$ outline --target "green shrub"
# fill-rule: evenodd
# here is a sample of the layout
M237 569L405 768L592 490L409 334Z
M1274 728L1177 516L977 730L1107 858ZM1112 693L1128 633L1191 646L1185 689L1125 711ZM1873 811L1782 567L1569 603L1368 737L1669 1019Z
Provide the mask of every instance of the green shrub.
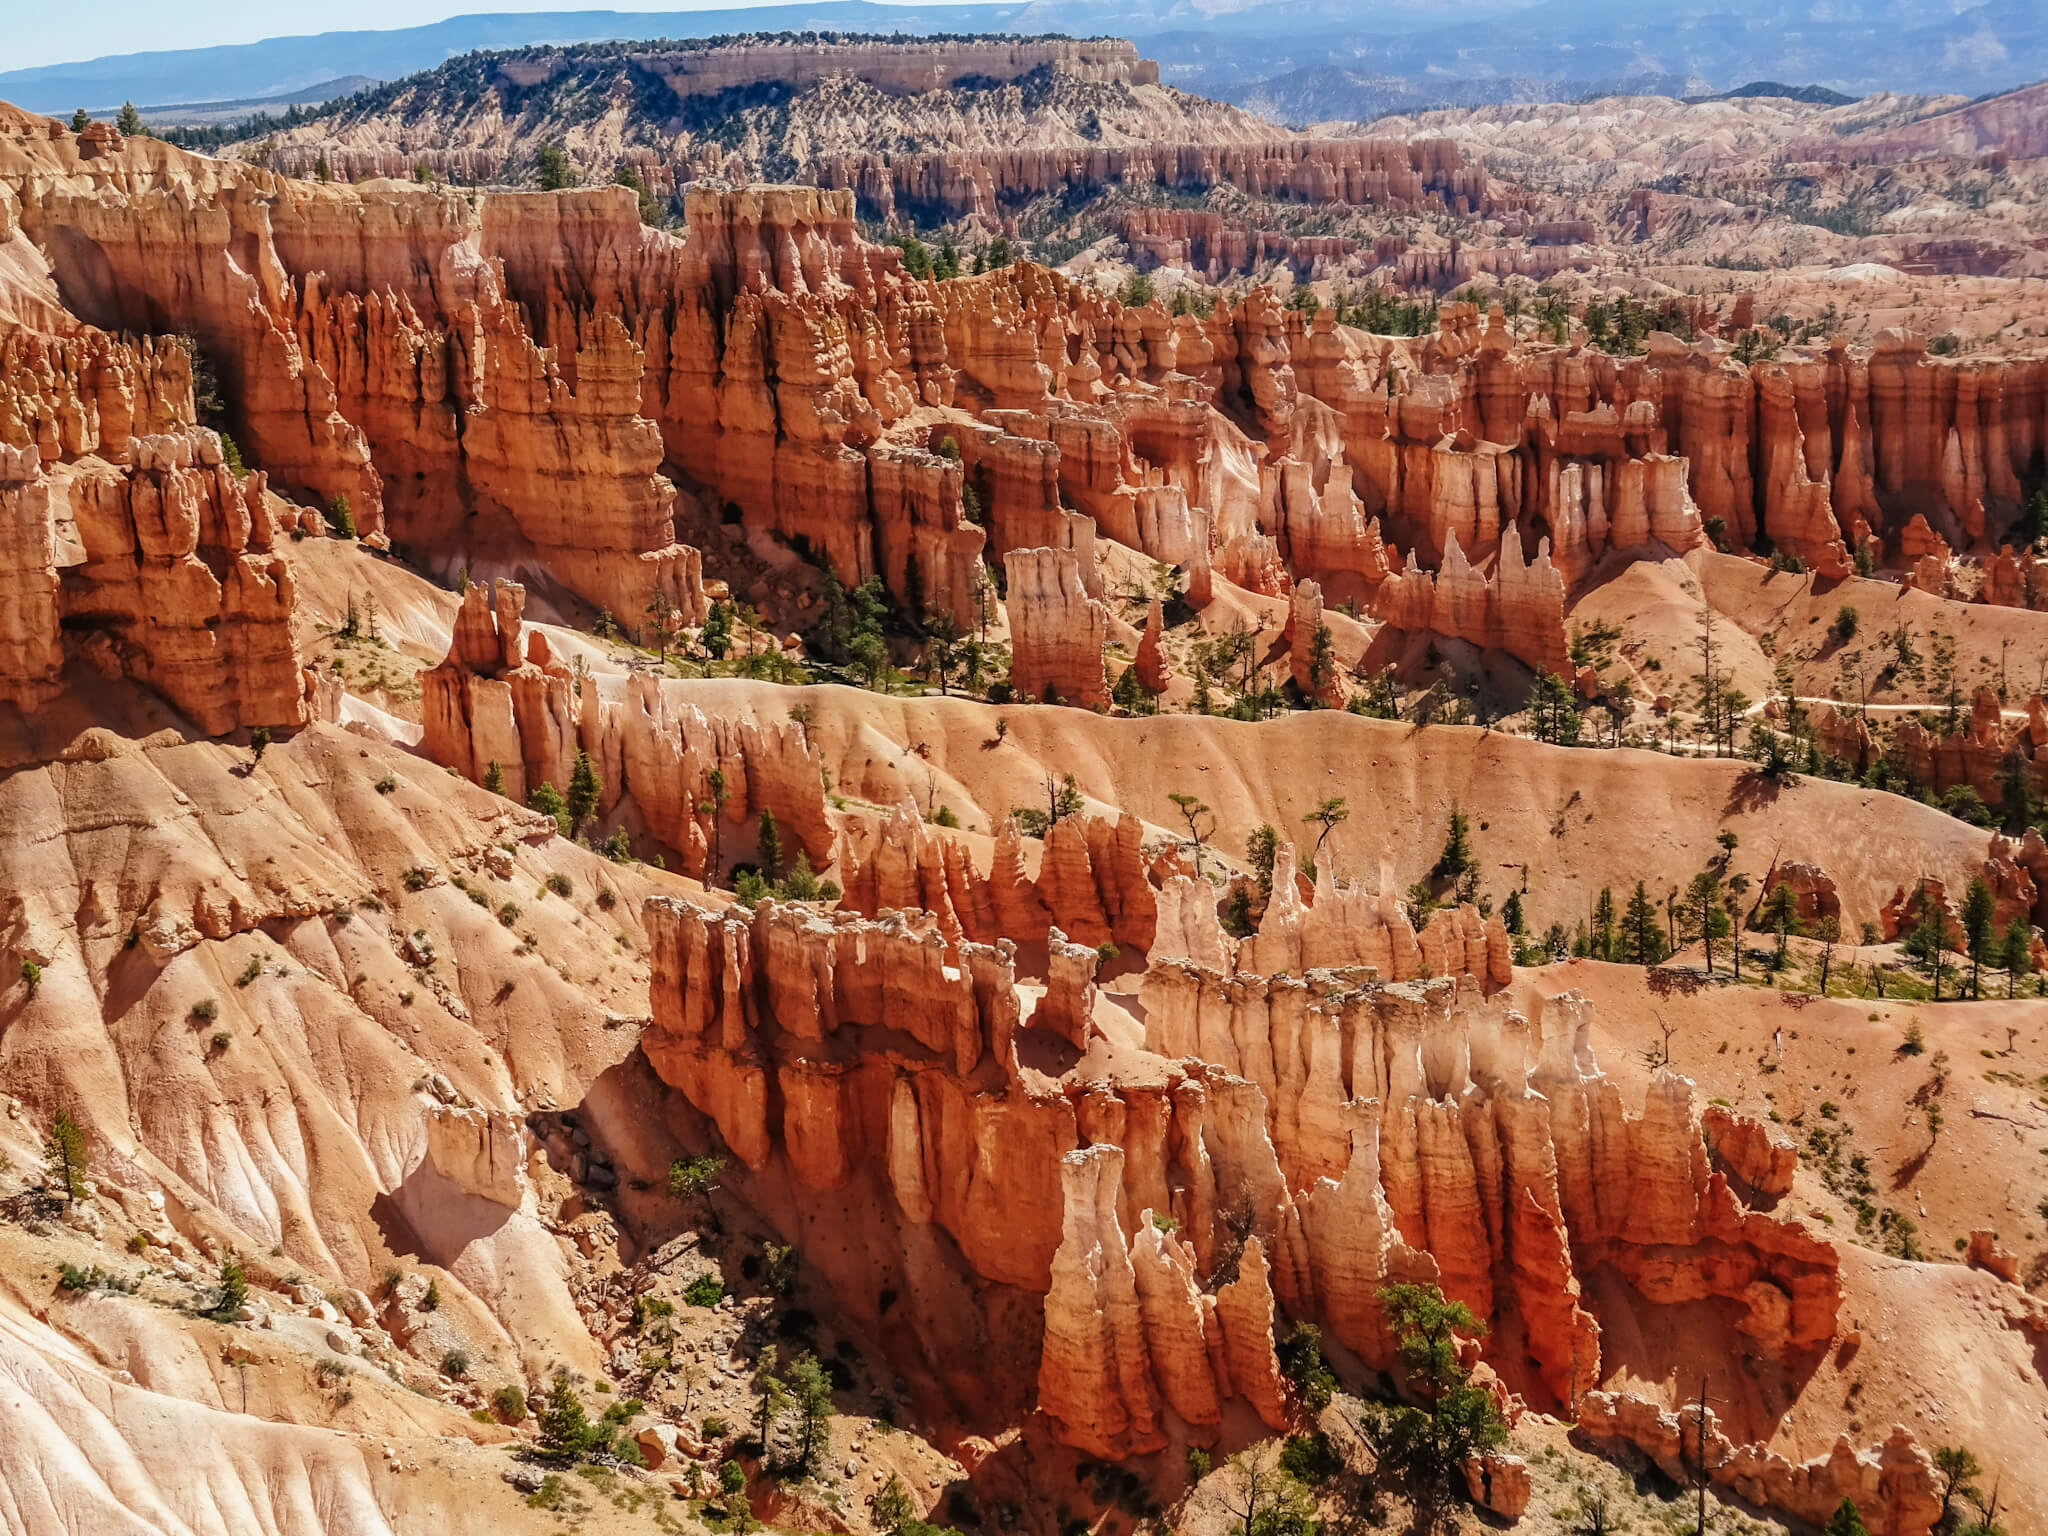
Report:
M527 1402L523 1388L516 1384L508 1384L498 1388L493 1394L491 1402L492 1409L498 1418L507 1423L516 1424L524 1421L527 1416Z
M544 883L546 889L561 897L568 898L573 893L573 883L567 875L558 872L549 875Z
M714 1308L726 1293L722 1280L717 1275L707 1273L694 1278L683 1291L683 1299L688 1305L701 1308Z
M203 1023L211 1023L218 1017L218 1004L216 1000L209 998L196 1002L191 1008L191 1018Z

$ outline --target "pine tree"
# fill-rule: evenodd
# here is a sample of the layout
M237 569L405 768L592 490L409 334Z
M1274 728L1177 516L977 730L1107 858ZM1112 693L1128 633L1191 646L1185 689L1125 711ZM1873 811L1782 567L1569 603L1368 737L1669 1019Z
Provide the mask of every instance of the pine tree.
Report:
M800 1420L799 1464L807 1469L812 1466L833 1409L831 1379L822 1365L813 1355L806 1353L793 1363L789 1371L788 1388Z
M892 1472L881 1490L874 1496L871 1506L873 1522L877 1530L892 1535L917 1522L916 1508L900 1476Z
M1786 961L1789 935L1803 932L1803 925L1798 917L1797 898L1786 883L1779 881L1772 889L1763 903L1759 917L1764 928L1775 935L1774 968L1782 969Z
M1188 826L1195 853L1196 877L1202 879L1202 859L1206 838L1214 829L1214 819L1210 807L1193 795L1179 792L1170 794L1168 798L1174 804ZM1200 824L1203 817L1209 817L1209 824L1206 829Z
M1262 897L1270 898L1274 866L1277 855L1278 839L1277 831L1270 823L1260 823L1246 838L1246 861L1258 880Z
M482 783L482 787L492 793L502 795L504 791L504 780L501 766L497 760L490 760Z
M1623 943L1630 962L1640 966L1653 966L1662 961L1666 954L1664 929L1658 922L1656 904L1648 897L1645 882L1638 881L1628 900L1623 919Z
M1333 634L1328 624L1319 624L1312 635L1307 668L1311 707L1321 707L1335 677L1337 668Z
M667 646L670 642L676 616L676 610L665 586L658 582L652 586L644 611L653 620L659 660L665 663Z
M1680 909L1685 923L1683 931L1687 940L1698 939L1702 942L1706 969L1710 975L1713 969L1712 939L1728 934L1731 926L1721 902L1722 882L1715 870L1707 869L1694 876L1687 886Z
M763 876L774 879L782 866L783 852L778 824L772 810L764 809L760 814L758 822L758 864Z
M1995 900L1987 883L1981 875L1972 879L1966 891L1962 913L1962 922L1971 962L1971 994L1973 998L1981 995L1979 984L1982 964L1991 951L1994 928Z
M2008 998L2015 997L2018 981L2032 971L2032 930L2024 918L2016 917L2008 926L2003 937L2000 962L2008 973Z
M1469 835L1469 820L1457 803L1453 801L1446 843L1432 872L1432 878L1441 881L1454 881L1473 867Z
M1305 825L1316 825L1321 828L1311 854L1310 864L1312 868L1319 862L1324 843L1336 827L1348 819L1349 813L1344 796L1332 796L1319 801L1315 809L1301 818ZM1456 834L1456 813L1454 809L1453 833Z
M84 107L79 107L74 112L71 119L71 131L75 134L83 134L92 120Z
M540 1446L543 1451L566 1458L578 1456L590 1447L597 1433L566 1374L558 1374L551 1385L545 1404L536 1415Z
M209 1314L217 1321L235 1321L247 1302L248 1288L244 1267L238 1255L231 1251L221 1261L218 1273L219 1292Z
M579 750L575 759L565 805L569 818L568 835L572 836L581 825L594 814L602 795L601 782L587 751Z
M124 101L116 119L116 128L124 136L140 136L146 133L144 124L132 101Z
M565 189L575 185L575 177L563 148L556 144L545 144L538 150L536 158L536 178L541 191L555 191Z
M1589 937L1589 955L1604 961L1610 961L1615 957L1617 910L1611 887L1603 887L1597 900Z
M715 659L723 660L731 646L733 638L733 606L728 602L719 599L712 604L700 634L700 642L708 655Z
M67 1206L84 1198L89 1155L86 1134L65 1110L58 1110L45 1145L45 1179Z
M1526 922L1520 891L1511 891L1501 911L1504 929L1512 936L1520 936L1526 934Z
M1112 701L1120 708L1133 715L1144 713L1148 701L1134 665L1123 670L1112 690ZM942 674L942 696L944 692L943 672Z
M761 1457L765 1462L768 1458L775 1421L788 1405L789 1399L784 1382L774 1374L777 1358L776 1346L770 1345L761 1350L751 1386L759 1399L756 1414L756 1425Z
M1562 745L1576 745L1582 723L1569 685L1558 675L1546 672L1539 677L1529 704L1532 731L1539 741Z
M1845 1496L1824 1529L1823 1536L1868 1536L1868 1531L1853 1500Z
M1933 988L1933 1001L1940 1001L1942 975L1946 967L1947 933L1947 915L1942 903L1924 888L1917 894L1919 911L1917 921L1902 945L1908 956L1927 964Z
M529 808L554 817L563 836L570 836L570 830L567 809L561 795L549 781L544 781L529 793L528 802Z

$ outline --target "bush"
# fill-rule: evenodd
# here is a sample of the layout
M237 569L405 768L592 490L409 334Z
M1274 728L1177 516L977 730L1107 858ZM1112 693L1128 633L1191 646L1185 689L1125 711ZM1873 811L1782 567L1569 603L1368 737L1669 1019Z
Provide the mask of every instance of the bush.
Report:
M20 970L21 978L29 995L33 996L38 988L42 973L39 965L31 959L23 959Z
M387 774L375 781L374 789L381 795L388 795L394 792L398 786L398 782L394 776Z
M702 1308L715 1307L725 1296L725 1287L718 1275L707 1273L694 1278L683 1290L683 1300L689 1305Z
M426 888L430 881L430 874L422 867L415 866L407 869L402 876L402 881L407 891L416 893Z
M1319 1432L1312 1434L1297 1434L1286 1437L1279 1458L1279 1467L1298 1481L1311 1485L1320 1484L1335 1476L1342 1468L1342 1460L1325 1434Z
M553 873L548 876L545 882L545 888L558 896L566 898L572 895L573 883L569 877L560 873Z
M507 901L500 906L497 912L497 919L504 927L511 928L519 921L521 914L521 909L517 903Z
M245 988L261 976L262 968L262 962L260 957L252 956L248 963L238 977L236 983L238 987Z
M329 499L324 509L325 518L332 531L341 538L353 540L358 536L349 497L344 493L338 493Z
M470 1366L470 1358L466 1351L459 1348L452 1348L445 1353L441 1362L441 1369L447 1375L458 1379L466 1377Z
M431 1312L438 1310L441 1300L437 1280L430 1280L428 1287L421 1300L419 1306L419 1310Z
M1853 606L1845 604L1840 606L1829 630L1831 638L1838 643L1846 643L1856 635L1861 619L1858 610Z
M528 798L529 808L554 817L563 836L568 836L571 829L567 804L551 782L545 781L531 791Z
M1337 1384L1320 1348L1320 1330L1311 1324L1299 1321L1277 1345L1276 1352L1282 1371L1312 1410L1319 1411L1328 1404Z
M528 1413L526 1397L522 1387L516 1384L507 1384L497 1389L492 1396L491 1407L498 1418L507 1423L516 1424L524 1421Z
M716 1188L718 1178L724 1168L724 1159L714 1154L705 1154L673 1161L667 1175L667 1191L672 1198L683 1199L701 1197Z
M195 1003L191 1010L191 1018L203 1023L211 1023L218 1017L218 1004L216 1000L209 998Z
M721 1440L730 1432L728 1423L722 1416L708 1415L702 1420L702 1430L706 1440Z

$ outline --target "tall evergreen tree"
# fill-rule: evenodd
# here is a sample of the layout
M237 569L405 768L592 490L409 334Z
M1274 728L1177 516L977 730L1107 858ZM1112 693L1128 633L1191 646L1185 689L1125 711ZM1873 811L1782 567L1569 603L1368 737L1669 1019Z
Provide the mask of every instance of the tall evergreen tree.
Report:
M1628 961L1640 966L1654 966L1666 957L1664 928L1658 921L1657 905L1648 897L1645 883L1638 880L1628 900L1622 923L1622 941Z
M1473 867L1473 857L1470 844L1469 819L1454 800L1451 808L1447 838L1431 876L1436 880L1455 881Z
M595 813L602 795L602 786L594 764L586 751L579 750L575 759L565 804L570 821L570 836Z
M2000 961L2008 973L2008 998L2015 997L2018 981L2032 971L2032 929L2023 917L2015 917L2005 930Z
M1971 996L1980 997L1981 966L1991 953L1994 935L1995 898L1981 875L1972 879L1966 891L1962 913L1962 920L1971 966Z
M1589 937L1589 955L1603 961L1611 961L1615 958L1617 939L1617 910L1611 887L1603 887L1596 902Z

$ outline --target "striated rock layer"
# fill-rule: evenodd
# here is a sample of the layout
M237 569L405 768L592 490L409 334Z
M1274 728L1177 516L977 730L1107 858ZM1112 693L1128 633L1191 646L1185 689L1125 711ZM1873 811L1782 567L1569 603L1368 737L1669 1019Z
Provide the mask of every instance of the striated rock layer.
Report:
M240 480L224 465L216 435L191 427L181 432L127 437L119 464L94 455L46 471L38 447L0 449L0 698L28 711L57 695L67 652L109 676L128 676L155 688L206 734L221 734L243 726L297 726L309 716L292 630L297 591L290 564L275 547L277 534L260 472Z
M931 914L887 913L878 921L763 902L749 914L661 898L646 909L654 959L653 1024L642 1044L653 1069L707 1116L748 1168L785 1175L806 1202L877 1199L890 1223L835 1281L853 1293L903 1281L915 1296L940 1251L922 1233L934 1227L973 1278L1032 1297L1037 1401L1067 1442L1099 1457L1134 1454L1163 1445L1168 1408L1201 1437L1233 1395L1277 1428L1291 1412L1273 1355L1276 1317L1311 1318L1370 1366L1394 1363L1376 1291L1393 1280L1430 1280L1489 1320L1492 1364L1524 1394L1566 1404L1600 1381L1600 1324L1580 1292L1580 1274L1604 1265L1652 1303L1722 1300L1748 1348L1779 1360L1807 1356L1834 1338L1839 1297L1834 1249L1796 1223L1747 1210L1709 1163L1688 1080L1663 1072L1634 1116L1591 1056L1585 1011L1571 996L1552 1002L1543 1031L1456 982L1380 983L1361 970L1229 975L1186 960L1155 960L1144 979L1143 1056L1108 1073L1058 1068L1090 1040L1068 1003L1020 1007L1012 944L949 940ZM925 1368L940 1377L963 1369L928 1347Z

